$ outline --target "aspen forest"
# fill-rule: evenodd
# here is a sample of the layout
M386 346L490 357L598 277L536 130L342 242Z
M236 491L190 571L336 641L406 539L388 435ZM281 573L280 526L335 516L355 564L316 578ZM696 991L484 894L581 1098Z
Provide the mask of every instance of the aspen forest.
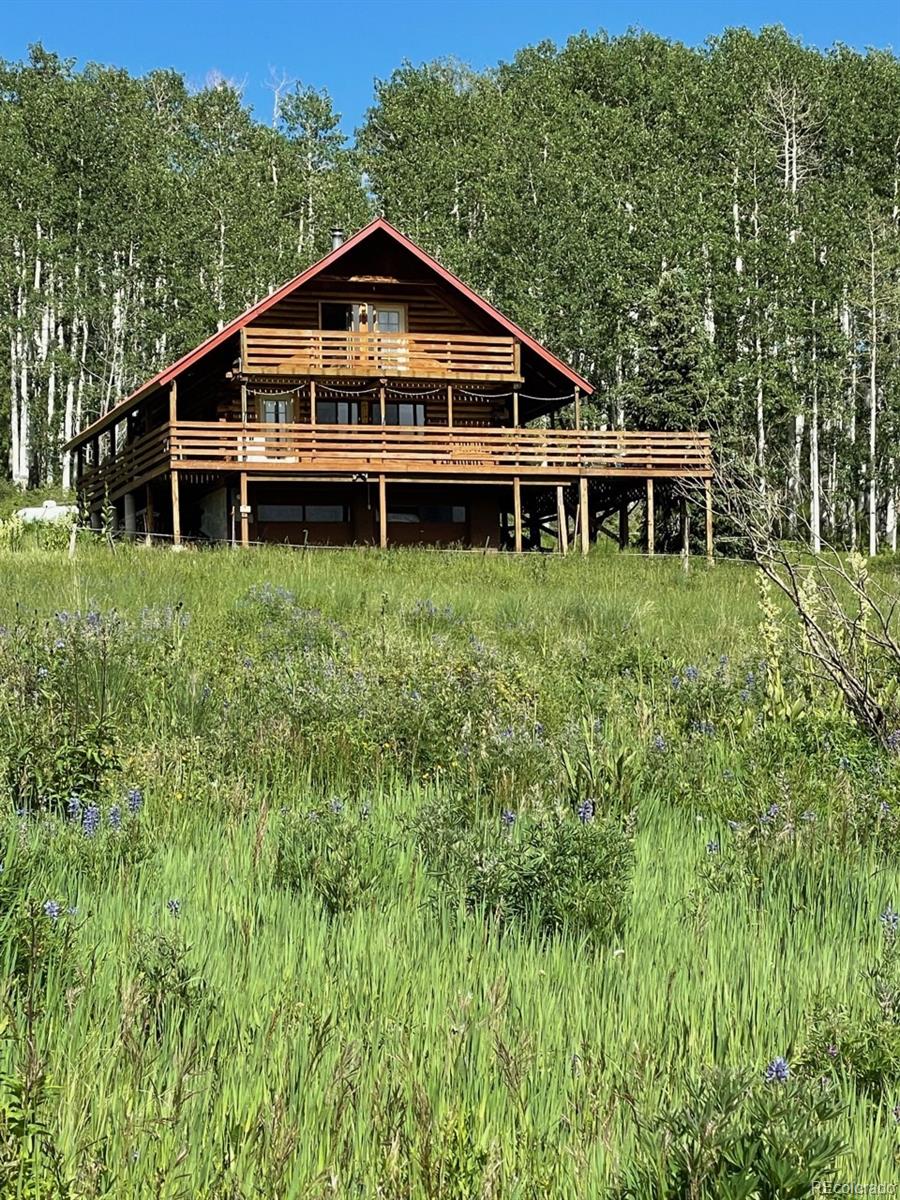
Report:
M900 61L889 50L809 49L777 27L755 34L736 28L696 49L639 32L612 39L599 32L523 49L510 61L480 72L454 61L399 65L389 78L374 82L372 105L356 134L347 137L327 93L279 75L269 112L253 112L226 79L192 90L181 75L162 69L137 78L113 66L67 62L38 45L24 62L0 62L0 321L0 454L14 486L70 486L65 440L151 375L328 250L333 225L352 233L378 211L598 386L584 419L597 428L709 429L721 462L739 462L761 487L781 495L785 537L875 552L896 549L900 478Z

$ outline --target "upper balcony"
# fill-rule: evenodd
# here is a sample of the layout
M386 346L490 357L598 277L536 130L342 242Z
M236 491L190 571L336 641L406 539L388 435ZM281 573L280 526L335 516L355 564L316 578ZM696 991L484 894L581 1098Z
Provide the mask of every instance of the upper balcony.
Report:
M240 351L242 373L249 376L376 378L401 378L456 381L521 383L520 346L515 338L462 334L388 333L266 327L251 325L241 330Z

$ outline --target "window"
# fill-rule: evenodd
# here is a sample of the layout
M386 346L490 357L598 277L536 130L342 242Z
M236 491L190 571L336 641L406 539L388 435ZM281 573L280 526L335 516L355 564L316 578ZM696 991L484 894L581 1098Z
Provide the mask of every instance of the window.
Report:
M425 403L401 402L397 403L387 402L385 406L386 416L385 424L401 426L424 426L426 422L426 407ZM374 404L373 409L375 423L380 423L380 405Z
M348 519L346 506L338 504L258 504L256 516L259 523L343 523Z
M355 401L317 400L316 407L316 420L322 424L355 425L359 423L359 403Z
M293 418L293 395L261 395L258 399L259 420L264 423L280 424L292 422Z
M320 306L320 329L331 331L340 331L402 333L406 331L406 305L374 302L337 302L321 301Z
M466 520L466 507L462 505L422 505L418 506L406 506L388 511L388 523L416 524L463 524Z

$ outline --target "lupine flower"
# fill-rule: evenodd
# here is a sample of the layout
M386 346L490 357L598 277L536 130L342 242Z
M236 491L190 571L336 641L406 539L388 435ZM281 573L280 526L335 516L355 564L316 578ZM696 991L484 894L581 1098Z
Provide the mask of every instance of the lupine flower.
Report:
M44 666L40 666L37 670L37 677L42 680L48 676L48 669Z
M92 804L85 810L82 823L83 833L89 837L93 837L96 833L99 827L101 816L100 809L96 804Z
M897 751L900 747L900 729L894 731L887 737L886 742L887 748L892 751Z
M731 782L735 777L734 771L730 768L726 768L723 772L723 780Z
M58 901L50 899L46 901L43 906L43 910L48 919L54 922L58 920L61 914L61 907Z
M706 843L706 850L708 855L714 855L719 853L720 845L717 840L713 840Z
M121 808L117 804L111 807L109 814L109 822L111 829L118 830L121 828L122 818Z
M888 802L882 799L879 806L879 815L883 817L890 815L891 810L890 806Z
M880 920L887 936L895 936L900 925L900 913L894 910L890 903L880 915Z
M81 805L79 797L72 792L67 803L67 817L71 820L78 820L81 813Z
M167 908L170 914L176 918L180 915L181 902L177 899L171 898L167 902Z
M653 740L653 746L655 750L662 753L666 751L667 747L665 739L662 734L656 734Z
M331 800L330 808L331 812L337 815L341 813L343 809L343 805L341 801L337 799Z
M671 681L671 686L676 690L680 689L683 683L683 681L680 675L675 675Z
M838 765L840 769L845 771L849 769L850 765L850 761L848 757L842 754L838 761Z
M782 1056L777 1056L767 1065L764 1078L767 1083L782 1083L786 1082L790 1075L790 1070L788 1062Z
M577 809L577 814L580 821L585 824L593 820L595 813L595 805L593 799L585 799L579 805Z
M126 798L129 811L133 814L139 812L143 804L143 797L140 788L131 788L127 793Z
M516 817L516 813L505 808L501 814L501 822L506 827L510 827L515 823Z
M750 700L750 692L748 688L744 688L740 690L739 696L740 700L745 703Z
M684 673L685 679L692 683L698 681L700 674L699 668L692 665L685 668Z

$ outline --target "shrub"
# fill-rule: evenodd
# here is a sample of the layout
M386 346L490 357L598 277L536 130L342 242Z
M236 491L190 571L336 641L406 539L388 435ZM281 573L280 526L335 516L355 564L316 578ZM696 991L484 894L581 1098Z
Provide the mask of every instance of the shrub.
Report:
M316 896L332 916L373 902L388 872L389 865L388 846L382 834L373 827L367 807L363 806L352 811L341 801L333 800L330 805L312 809L305 814L290 814L286 816L277 839L274 877L276 884L296 892L308 892Z
M603 937L619 930L626 915L633 861L633 843L629 826L616 818L596 816L592 800L585 800L578 811L562 810L539 816L504 812L499 819L467 827L461 823L459 811L448 819L434 819L433 810L424 810L418 820L419 842L428 863L441 882L445 893L463 901L468 912L480 912L496 921L524 923L547 935L565 930L579 936Z
M841 1115L842 1107L829 1090L818 1084L754 1080L746 1075L717 1072L689 1085L686 1103L672 1111L669 1105L648 1117L639 1117L639 1138L632 1162L625 1169L615 1194L622 1200L749 1200L754 1197L784 1200L803 1200L814 1193L814 1186L833 1177L836 1161L844 1146L828 1127Z

